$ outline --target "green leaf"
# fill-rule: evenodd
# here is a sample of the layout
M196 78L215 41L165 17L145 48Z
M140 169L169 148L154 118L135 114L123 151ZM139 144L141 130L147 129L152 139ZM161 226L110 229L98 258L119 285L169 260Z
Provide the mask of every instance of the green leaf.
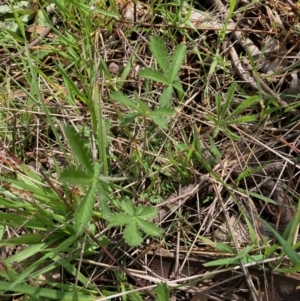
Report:
M146 221L142 219L138 218L137 221L138 225L147 235L152 236L159 236L161 235L161 231L160 228L153 223Z
M65 71L65 69L59 64L55 65L58 67L60 73L63 77L65 82L65 84L69 91L72 91L73 94L77 95L78 98L85 104L89 103L88 102L88 100L85 95L80 91L78 87L74 82L75 81L71 80Z
M155 292L157 296L156 301L169 301L170 299L170 295L167 284L163 282L159 282L161 283L158 283L156 288L155 291Z
M179 78L178 79L172 82L172 87L176 89L178 91L176 92L182 93L183 91L182 83Z
M236 141L240 141L240 137L232 132L227 128L226 127L221 129L222 130L223 130L228 137Z
M141 100L137 97L136 99L136 103L137 102L139 106L139 110L142 116L146 116L148 111L149 111L149 107L148 106L146 102L145 104L145 102Z
M126 243L131 246L140 246L143 240L141 233L138 228L137 225L136 221L132 221L125 229L123 235Z
M258 217L259 219L264 225L266 227L273 233L279 243L282 247L286 254L293 264L294 265L296 265L300 263L300 257L298 254L288 243L278 232L271 227L271 225L259 217Z
M166 76L168 73L170 64L169 63L169 57L168 52L165 41L163 40L159 37L155 35L150 37L149 46L150 50L157 62L160 67L163 71Z
M149 114L149 116L156 116L160 117L167 116L173 116L176 111L174 109L170 108L166 108L164 107L165 108L161 108L151 111Z
M217 115L218 120L222 120L222 109L221 98L220 93L217 93L215 96L216 105L216 109Z
M93 174L91 173L87 173L86 171L79 168L75 166L70 166L61 172L59 177L62 182L64 183L68 183L72 185L88 185L92 183L93 179Z
M172 102L173 87L171 86L169 86L165 89L164 90L159 99L160 107L163 108L171 106Z
M108 220L107 226L110 228L113 227L119 226L123 226L127 224L132 220L132 216L124 213L114 213L116 214L111 214Z
M68 126L66 127L65 128L65 133L66 135L73 154L77 159L82 167L88 171L89 173L93 173L93 163L91 159L91 155L87 148L85 147L84 142L84 141L79 134L75 132L75 131L72 127Z
M140 76L148 79L151 80L163 83L164 84L169 85L172 83L169 83L168 79L160 72L151 68L144 68L146 69L142 69L139 74L140 74Z
M94 204L95 202L95 194L97 190L97 181L94 181L88 191L86 195L82 201L79 205L75 212L75 228L76 236L78 237L84 232L85 228L90 221L92 216Z
M187 49L185 45L181 44L182 45L178 45L174 52L172 59L172 62L169 69L170 76L169 81L172 82L178 77L178 74L182 66L183 62L185 58L186 52Z
M222 108L222 112L220 120L223 120L225 116L228 112L228 109L233 99L234 94L236 86L236 82L233 82L229 87L227 92L226 95L226 99L224 104Z
M222 120L222 125L238 124L242 123L253 122L257 120L257 116L255 115L248 115L246 116L242 116L235 119L230 119L230 121L227 117L223 122Z
M235 254L236 252L235 250L226 244L218 242L215 245L216 249L220 250L219 251L228 253Z
M121 203L121 208L127 213L132 216L134 216L136 214L136 210L134 206L133 205L132 201L128 198L124 199Z
M210 145L209 149L211 153L216 157L214 158L221 159L222 155L221 153L216 146L214 141L212 137L209 134L208 138L210 143Z
M127 125L128 124L134 121L137 117L141 115L139 112L133 112L128 114L127 114L123 116L121 122L121 126Z
M136 210L136 214L139 218L146 219L152 218L156 217L157 213L157 211L154 207L150 206L139 206Z
M129 98L122 93L118 92L114 92L111 94L111 98L116 101L117 101L122 104L122 105L127 106L134 110L139 111L139 110L138 106L134 103L134 101Z
M99 182L98 178L101 170L101 164L97 163L99 164L94 164L94 176L93 181L86 195L82 201L79 205L75 212L75 229L76 235L77 237L81 235L85 230L86 225L87 226L91 219L93 211L93 209L95 201L95 195L98 189Z
M254 96L247 97L244 101L243 99L242 103L227 117L230 118L231 118L241 113L245 110L252 106L256 103L260 102L261 101L261 97L256 95Z
M106 219L110 217L111 216L111 212L108 205L109 201L111 201L110 197L105 184L100 181L98 181L98 188L97 190L101 206L101 212L104 218Z
M166 130L168 129L168 120L164 118L155 116L151 116L152 119L157 125Z

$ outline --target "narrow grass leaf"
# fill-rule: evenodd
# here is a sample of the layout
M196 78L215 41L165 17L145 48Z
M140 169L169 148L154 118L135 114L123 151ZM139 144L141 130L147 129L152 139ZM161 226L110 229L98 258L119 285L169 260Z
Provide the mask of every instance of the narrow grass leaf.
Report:
M282 236L275 230L271 227L271 225L259 217L258 217L261 223L263 223L265 227L267 227L274 235L279 243L282 247L284 251L293 264L294 265L296 265L300 263L300 257L298 253L292 248L286 240L284 240Z
M234 254L236 253L236 251L228 245L224 243L217 242L215 245L216 249L222 252L224 252Z
M245 115L247 116L242 116L235 119L230 119L226 118L222 123L224 125L237 124L244 123L255 122L257 120L257 116L255 115Z
M100 9L95 9L94 12L98 12L101 15L113 18L117 20L121 19L119 18L121 17L117 14L111 11L104 10Z
M111 98L116 101L117 101L122 104L122 105L127 106L134 110L138 111L139 110L137 105L129 98L122 93L118 92L114 92L111 94Z
M210 152L216 157L214 158L221 159L222 155L218 148L217 148L213 139L210 135L208 137L210 145L209 148Z
M140 74L140 76L148 79L151 80L158 82L160 82L164 84L169 85L170 83L166 77L159 71L155 70L151 68L144 68L146 69L142 69L139 74Z
M86 169L89 173L93 173L93 164L91 159L91 155L87 148L85 147L84 142L81 137L77 132L75 132L74 128L73 128L69 126L65 127L65 133L66 135L73 154L77 159L82 167Z
M205 117L211 121L216 125L220 122L214 117L214 116L210 114L206 114Z
M228 112L228 110L233 99L234 94L236 86L236 84L234 81L229 87L227 93L226 92L226 97L224 105L223 105L221 117L220 119L223 120Z
M65 292L60 289L52 289L41 287L37 288L37 287L31 285L21 284L18 284L14 285L14 292L28 295L29 296L34 296L39 299L48 298L54 300L74 301L73 300L73 293L71 292ZM91 294L86 295L79 293L78 296L78 300L83 301L90 301L95 300L96 296L91 296ZM7 291L8 287L10 286L10 282L0 281L0 290L3 291Z
M230 119L228 118L233 119L231 118L241 113L245 110L257 103L261 101L261 97L256 95L255 96L251 96L246 98L246 99L242 101L240 105L232 112L230 114L227 118Z
M222 109L221 98L220 93L218 93L215 95L216 107L216 112L218 120L222 120Z
M78 88L75 84L69 77L62 66L58 64L57 65L57 66L60 72L64 79L66 86L67 86L70 93L74 93L82 102L86 104L88 103L88 99L86 97Z
M186 52L187 49L185 45L182 44L177 46L172 57L172 62L169 68L169 70L170 76L169 81L172 82L178 77L178 74L181 68L185 58Z
M223 130L226 135L230 138L236 141L240 141L240 136L239 136L235 134L227 128L226 127L224 128L224 127L220 129Z
M150 37L149 46L151 52L160 67L167 76L168 73L170 64L169 63L169 57L168 52L165 41L163 40L159 37L155 35Z
M155 292L157 296L156 301L169 301L170 299L170 295L167 284L163 282L159 282L161 283L158 283L156 288L155 291Z
M127 78L132 71L133 69L134 62L137 56L134 54L139 52L139 43L135 49L135 51L131 56L126 65L120 77L120 79L117 84L117 87L120 89L126 84L127 80Z

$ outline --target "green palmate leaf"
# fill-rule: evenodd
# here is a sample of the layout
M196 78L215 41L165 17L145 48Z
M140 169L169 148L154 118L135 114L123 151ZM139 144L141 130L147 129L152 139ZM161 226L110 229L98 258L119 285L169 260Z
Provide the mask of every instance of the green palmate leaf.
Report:
M111 201L110 197L105 184L101 181L99 181L98 184L98 190L97 190L100 201L101 207L101 212L103 216L105 219L110 218L111 214L108 203Z
M160 117L167 116L173 116L176 111L174 110L176 109L168 108L161 108L154 110L149 113L149 115L154 116Z
M139 206L136 210L136 216L137 214L139 218L146 219L154 218L157 214L157 210L153 207L149 206L147 207L143 206Z
M76 236L78 237L84 232L85 228L91 220L91 218L95 201L95 194L97 190L97 181L94 181L90 187L86 195L82 201L76 209L75 214L75 228Z
M79 205L75 212L75 230L77 238L80 235L84 232L85 228L90 221L92 216L94 204L95 202L95 195L98 190L99 182L99 177L101 169L101 164L95 163L94 166L94 174L93 181L86 195L82 201Z
M136 209L133 205L132 201L128 198L124 199L121 203L121 208L127 213L132 216L134 216L136 213Z
M168 52L165 41L160 38L157 36L152 36L150 37L149 46L150 50L156 60L158 64L165 74L167 74L169 70L169 57Z
M119 226L123 226L130 222L132 218L132 216L124 213L114 213L116 214L111 214L108 220L107 226L110 228L112 227Z
M170 295L167 284L163 282L159 283L158 283L156 288L155 291L155 292L157 296L156 301L169 301L170 299Z
M159 227L152 223L144 220L140 218L138 218L137 221L138 225L147 235L152 236L160 236L162 232L161 231Z
M177 79L175 79L172 83L173 89L174 87L177 91L178 92L183 92L182 82L181 82L179 78Z
M88 185L92 183L93 179L93 174L91 173L87 173L86 171L79 168L75 166L70 166L68 167L60 173L60 180L64 183L68 183L74 185Z
M227 117L228 119L233 117L239 114L250 107L256 103L260 102L262 97L254 95L256 96L252 96L248 97L244 100L242 102L231 114Z
M123 235L126 243L131 246L140 246L143 240L141 233L138 228L135 220L133 220L125 229Z
M66 135L72 151L72 154L76 157L80 164L87 172L92 173L93 171L93 163L91 159L91 155L87 148L85 147L84 142L78 133L76 133L74 129L71 127L67 126L65 129L65 133Z
M168 120L164 118L155 116L151 116L151 114L149 114L149 118L150 116L151 118L157 125L166 130L168 129Z
M148 103L146 103L138 98L138 95L136 95L136 102L138 103L140 111L142 116L145 116L149 110L149 108L147 104Z
M121 123L122 127L124 125L126 125L132 122L139 116L140 116L142 115L138 112L134 112L127 114L122 117Z
M164 90L159 99L160 107L163 108L168 107L172 104L173 88L172 86L169 86L165 89Z
M170 84L167 78L160 72L151 68L146 68L140 71L140 76L148 79L151 80L163 83L164 84L168 85Z
M139 110L138 106L134 103L134 101L129 98L122 93L118 92L114 92L111 94L111 98L116 101L120 102L122 105L127 106L134 110L139 111Z
M169 68L169 73L171 73L167 76L170 76L169 81L172 82L178 77L179 70L180 70L182 65L185 58L187 48L185 47L187 46L180 44L182 45L178 45L177 48L176 48L172 58L172 62Z

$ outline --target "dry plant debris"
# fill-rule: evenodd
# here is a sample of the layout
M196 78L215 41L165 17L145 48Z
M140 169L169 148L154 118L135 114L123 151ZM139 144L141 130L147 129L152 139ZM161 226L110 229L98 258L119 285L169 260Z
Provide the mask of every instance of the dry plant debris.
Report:
M11 296L14 289L22 300L30 300L36 287L42 288L39 300L72 299L74 287L78 289L78 300L119 300L123 294L130 300L154 300L155 294L163 300L288 300L288 294L299 300L299 270L300 264L298 230L299 221L300 125L300 46L299 3L290 0L236 1L207 0L203 2L133 2L124 0L70 3L60 2L37 3L0 1L0 79L1 91L0 208L1 239L0 286L1 300L18 300ZM292 272L292 287L277 273ZM164 281L172 291L164 291L164 287L152 288ZM67 125L75 130L77 134L68 134ZM23 285L30 290L24 293Z

